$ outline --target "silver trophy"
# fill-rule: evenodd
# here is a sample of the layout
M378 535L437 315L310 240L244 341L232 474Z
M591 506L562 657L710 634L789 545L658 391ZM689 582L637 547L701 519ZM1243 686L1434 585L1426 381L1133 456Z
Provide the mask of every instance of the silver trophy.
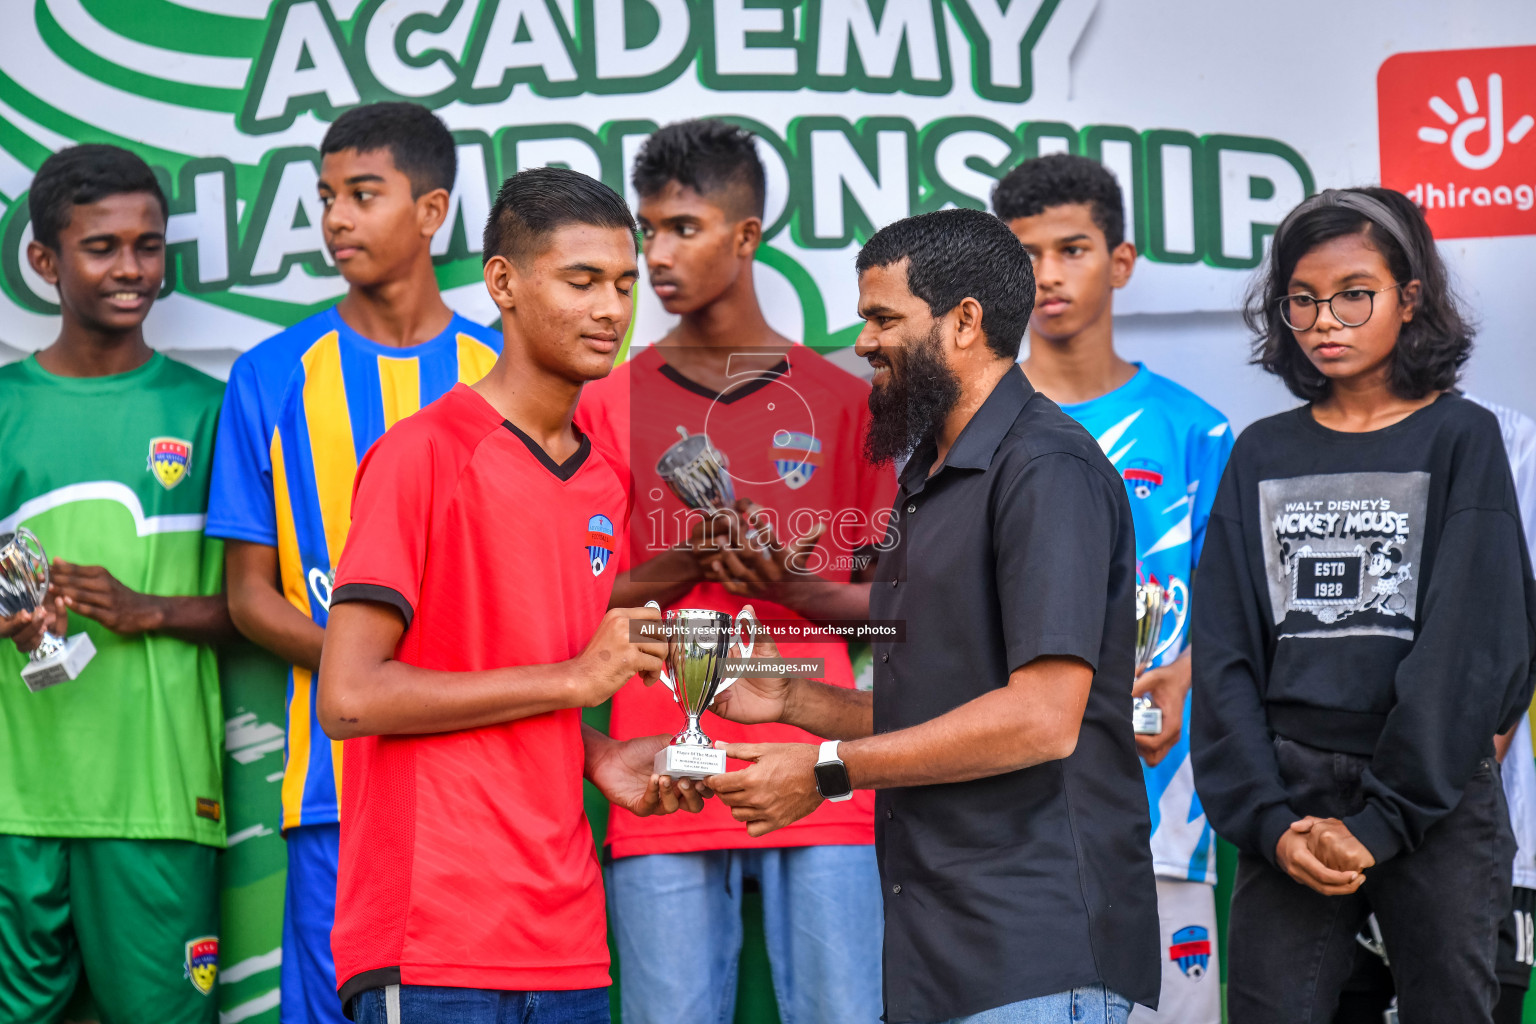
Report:
M735 617L714 610L678 609L666 611L662 626L669 647L660 677L686 715L686 728L655 756L654 771L673 777L701 779L726 771L726 752L714 748L712 740L699 729L700 717L718 695L741 678L725 676L725 664L734 643L739 643L742 658L752 657L758 623L750 609L745 608ZM655 601L647 604L660 610Z
M49 562L40 541L26 528L18 526L14 533L0 534L0 614L9 616L43 607L50 584ZM26 686L34 692L77 677L95 653L94 644L85 632L66 639L45 631L41 643L30 655L30 661L21 674Z
M1148 582L1139 583L1136 589L1136 659L1135 670L1138 677L1180 639L1188 606L1188 592L1183 583L1172 576L1166 589L1153 575ZM1133 698L1133 729L1136 734L1155 735L1163 730L1163 713L1147 695ZM1176 617L1174 628L1166 638L1161 637L1165 613L1173 611ZM1178 599L1181 592L1184 600Z
M676 496L689 508L702 511L717 511L730 508L735 504L734 486L728 470L729 462L724 453L714 446L707 434L690 434L680 425L677 429L682 438L663 453L657 464L657 472Z

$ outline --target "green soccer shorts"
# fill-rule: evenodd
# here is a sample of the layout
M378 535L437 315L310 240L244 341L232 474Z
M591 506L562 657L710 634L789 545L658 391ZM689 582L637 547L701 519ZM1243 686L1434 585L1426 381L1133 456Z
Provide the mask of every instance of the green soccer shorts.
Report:
M191 842L106 839L69 839L0 835L0 1020L49 1024L59 1019L84 971L104 1024L209 1024L216 1020L215 984L218 967L218 902L215 849Z

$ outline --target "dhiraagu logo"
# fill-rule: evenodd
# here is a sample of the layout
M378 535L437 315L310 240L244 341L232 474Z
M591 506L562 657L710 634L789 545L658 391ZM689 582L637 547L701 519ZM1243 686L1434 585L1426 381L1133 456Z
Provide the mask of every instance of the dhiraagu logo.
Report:
M137 151L160 173L171 202L166 290L156 310L157 330L183 337L182 348L244 348L336 301L346 289L323 245L316 185L320 141L330 120L360 103L405 99L441 110L458 140L459 169L448 218L432 247L449 304L486 323L498 316L482 285L478 238L498 182L523 167L561 163L625 191L634 153L661 120L725 114L762 136L771 209L760 259L785 323L811 345L850 345L857 329L850 250L895 218L952 205L985 208L995 179L1021 159L1059 150L1105 161L1123 182L1132 234L1152 262L1186 265L1192 303L1229 287L1212 287L1210 271L1246 271L1262 258L1262 242L1289 208L1315 188L1303 155L1280 139L1154 127L1178 119L1149 115L1149 126L1069 122L1069 58L1094 13L1096 0L663 0L34 0L16 6L0 44L0 307L9 344L35 349L52 339L57 296L25 263L30 226L24 200L32 174L50 152L80 141L110 141ZM639 326L641 342L652 340L655 319Z
M1377 78L1382 182L1402 191L1422 206L1437 238L1536 234L1536 46L1398 54L1383 63Z
M1506 133L1502 75L1495 72L1487 76L1484 102L1479 100L1477 88L1469 77L1461 76L1456 83L1461 105L1460 112L1439 95L1431 96L1427 105L1449 129L1437 126L1422 126L1417 133L1420 141L1436 145L1448 143L1455 161L1469 170L1483 170L1498 162L1503 153L1506 140L1512 145L1522 142L1536 124L1536 119L1529 113L1521 114ZM1477 136L1483 141L1481 153L1471 153L1468 141Z

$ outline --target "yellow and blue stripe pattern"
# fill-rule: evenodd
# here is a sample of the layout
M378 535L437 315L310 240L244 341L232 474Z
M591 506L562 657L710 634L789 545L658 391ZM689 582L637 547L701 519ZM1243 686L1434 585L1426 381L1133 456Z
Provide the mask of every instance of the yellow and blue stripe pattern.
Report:
M331 585L350 524L353 478L364 454L390 426L446 393L456 382L473 383L488 373L502 347L498 333L457 317L439 337L414 347L396 348L371 342L348 327L333 308L285 331L242 356L233 370L221 424L213 487L221 500L210 503L210 534L272 545L277 551L282 591L292 605L323 627L328 617ZM342 745L328 740L316 722L315 680L309 670L295 665L289 679L287 753L282 790L283 828L338 821Z

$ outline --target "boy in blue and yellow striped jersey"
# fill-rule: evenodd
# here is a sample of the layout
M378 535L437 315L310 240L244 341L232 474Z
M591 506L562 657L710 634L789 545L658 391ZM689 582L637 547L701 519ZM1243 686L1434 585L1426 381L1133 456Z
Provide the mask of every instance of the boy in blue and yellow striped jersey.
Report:
M458 316L443 303L434 274L429 246L446 217L457 168L454 141L444 124L425 108L407 103L382 103L353 109L336 120L324 138L319 183L326 246L350 288L342 301L267 340L240 357L233 367L220 420L207 533L227 540L226 566L231 616L244 634L291 663L285 772L282 786L283 824L289 855L282 961L281 1021L342 1022L330 945L336 884L342 745L328 740L315 720L315 685L334 572L349 530L353 476L365 452L394 423L440 397L457 382L474 383L490 369L501 349L501 335Z

